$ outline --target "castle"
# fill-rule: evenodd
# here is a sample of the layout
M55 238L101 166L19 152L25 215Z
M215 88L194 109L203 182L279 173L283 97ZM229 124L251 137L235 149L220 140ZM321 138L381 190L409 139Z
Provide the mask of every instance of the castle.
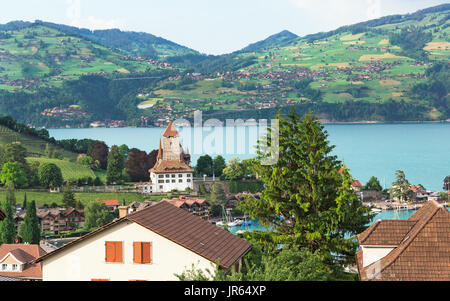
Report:
M164 193L169 192L175 189L179 191L184 191L188 189L193 189L193 170L190 166L190 155L182 149L180 142L180 135L171 121L162 136L162 147L161 144L161 140L160 138L157 160L153 168L149 169L150 175L150 182L143 187L143 193Z

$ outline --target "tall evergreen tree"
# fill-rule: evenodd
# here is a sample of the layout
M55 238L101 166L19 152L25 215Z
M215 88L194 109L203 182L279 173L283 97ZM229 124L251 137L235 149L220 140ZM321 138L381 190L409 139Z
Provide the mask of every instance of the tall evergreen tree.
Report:
M24 198L22 208L26 210L27 206L27 195L25 191L24 196Z
M9 182L6 186L7 186L7 193L6 197L8 202L10 202L10 203L13 208L13 210L15 210L16 204L15 191L15 187L13 182Z
M15 242L16 235L16 231L14 221L14 211L13 206L9 198L7 197L6 201L4 201L1 207L6 214L6 217L0 223L0 244L11 244Z
M396 180L392 183L392 187L389 191L391 199L392 198L396 198L400 201L402 202L406 202L410 200L413 196L413 192L411 189L410 184L402 170L397 170L396 173Z
M41 231L39 221L36 212L36 205L34 200L27 204L26 213L23 223L23 226L20 227L20 234L22 239L24 243L39 244L40 240L40 235Z
M108 154L107 171L107 182L110 183L116 182L117 183L121 181L122 179L122 172L124 168L124 159L123 155L120 154L119 148L117 145L113 145L110 150Z
M66 208L70 208L69 207L75 208L76 207L76 203L75 196L72 190L71 185L69 181L68 180L64 188L63 197L62 202Z
M347 237L362 232L370 221L372 217L351 189L351 176L348 171L336 157L331 154L334 147L330 145L327 139L328 135L318 120L310 112L302 118L293 109L286 118L282 118L281 113L276 114L279 121L279 138L278 159L273 165L263 165L260 161L271 156L263 151L267 148L261 141L257 146L257 160L254 168L265 185L265 190L261 194L260 198L249 198L241 204L240 210L248 213L253 218L258 219L264 224L271 227L271 231L265 232L256 231L246 234L248 239L276 251L280 245L297 249L306 249L312 252L318 252L327 257L331 266L338 262L353 262L357 246L356 240ZM271 131L269 127L266 139L266 145L270 147L277 144L272 140Z

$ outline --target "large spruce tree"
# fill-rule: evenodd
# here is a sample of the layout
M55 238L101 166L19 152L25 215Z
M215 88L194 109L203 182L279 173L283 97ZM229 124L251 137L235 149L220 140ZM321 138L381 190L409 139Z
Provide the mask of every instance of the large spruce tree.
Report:
M77 207L76 206L75 194L73 193L70 182L68 180L66 184L64 187L63 197L62 202L66 208L72 207L73 208Z
M108 154L107 169L107 182L110 183L117 183L121 181L122 179L122 172L124 168L124 159L123 155L121 155L119 148L117 145L113 145L110 150Z
M310 112L302 118L293 109L286 118L282 118L281 114L276 115L279 122L279 151L278 161L272 165L263 165L260 161L270 156L263 151L265 147L260 140L257 149L257 162L254 167L259 177L265 183L265 189L259 198L249 198L241 204L241 209L270 228L269 232L248 232L247 239L276 251L281 246L318 252L325 255L334 263L352 262L357 248L355 239L348 238L363 231L372 218L352 190L351 185L352 178L348 171L332 152L334 146L330 145L327 139L328 135L318 120ZM272 141L270 128L266 138L266 145L270 148Z
M10 200L11 199L7 198L6 201L2 202L1 206L3 210L6 214L6 217L0 223L0 244L10 244L14 243L16 236L16 231L14 221L14 214L13 205Z
M23 223L20 227L20 235L24 243L39 244L40 240L40 235L41 231L39 222L36 211L36 205L34 200L27 203L26 214Z

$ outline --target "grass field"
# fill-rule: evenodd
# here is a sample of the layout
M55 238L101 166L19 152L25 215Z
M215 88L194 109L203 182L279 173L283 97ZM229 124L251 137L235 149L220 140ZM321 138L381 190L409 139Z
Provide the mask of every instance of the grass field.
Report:
M83 165L65 160L54 159L44 158L34 158L30 157L26 159L30 164L37 161L41 164L48 163L52 163L58 166L61 170L64 180L77 180L81 178L88 177L95 178L94 172L89 168Z
M47 143L46 141L33 137L26 136L15 132L6 127L0 125L0 147L10 143L15 142L19 142L26 148L29 153L33 153L43 155L45 155L45 150ZM64 157L74 161L76 160L77 154L65 150L59 147L54 147L54 149L59 151Z
M144 195L137 193L75 193L76 200L80 200L85 206L89 201L96 200L117 200L121 203L124 198L127 205L133 202L141 202L150 199L155 200L159 200L165 197L163 196L153 196L153 198L145 197ZM27 196L27 201L35 200L37 204L43 205L45 204L50 205L53 203L62 204L63 193L37 192L28 191L24 190L20 190L15 192L16 199L16 203L23 203L24 196L25 192ZM0 199L3 200L6 198L6 191L2 190L0 193Z

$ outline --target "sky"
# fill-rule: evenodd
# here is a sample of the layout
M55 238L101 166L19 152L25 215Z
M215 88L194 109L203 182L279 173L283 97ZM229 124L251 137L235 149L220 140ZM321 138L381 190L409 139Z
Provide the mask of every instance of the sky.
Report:
M288 30L300 36L335 29L341 26L348 25L388 15L410 13L425 8L449 2L440 0L224 0L72 0L18 0L10 1L2 0L0 8L0 25L15 20L31 21L40 20L92 29L118 28L122 30L145 32L153 34L207 54L221 54L233 52L253 43L264 39L283 30Z

